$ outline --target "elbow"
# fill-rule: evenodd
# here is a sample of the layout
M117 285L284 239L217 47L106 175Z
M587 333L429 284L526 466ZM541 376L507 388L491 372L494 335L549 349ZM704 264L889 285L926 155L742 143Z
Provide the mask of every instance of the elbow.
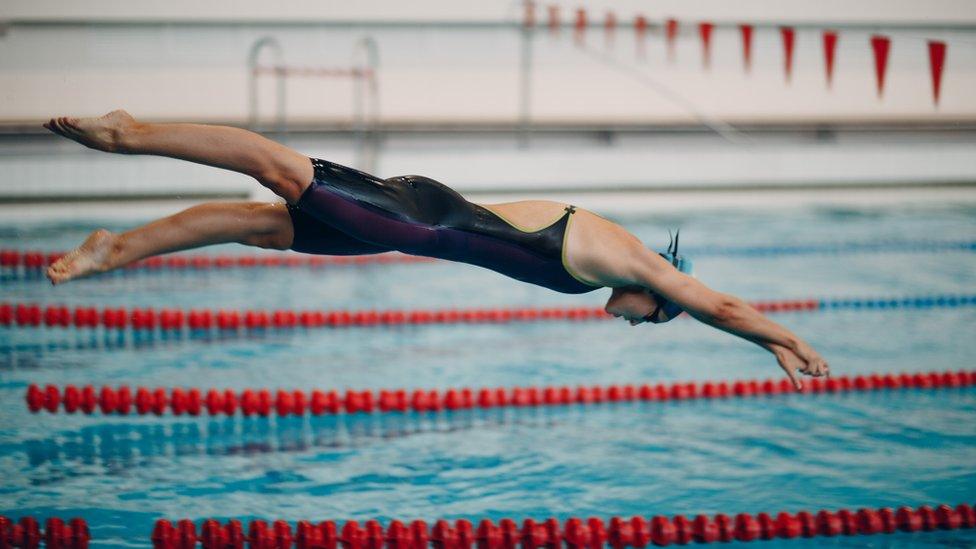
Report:
M742 317L743 303L737 298L730 296L722 296L712 305L709 315L713 322L723 325L735 324L736 320Z

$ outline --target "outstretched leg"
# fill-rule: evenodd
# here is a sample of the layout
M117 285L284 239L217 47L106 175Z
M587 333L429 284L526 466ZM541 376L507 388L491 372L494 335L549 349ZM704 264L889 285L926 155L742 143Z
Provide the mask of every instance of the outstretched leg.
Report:
M67 254L49 267L47 275L53 284L58 284L77 278L112 270L149 256L221 243L237 243L265 248L286 249L292 245L294 229L285 204L257 203L208 203L193 207L171 216L153 222L133 230L118 234L102 229L93 232L82 245Z
M97 150L127 154L147 154L165 156L226 169L249 175L290 203L295 203L312 179L313 169L309 158L289 148L249 131L238 128L193 124L155 124L139 122L123 110L117 110L96 118L61 117L52 119L43 126L53 132Z

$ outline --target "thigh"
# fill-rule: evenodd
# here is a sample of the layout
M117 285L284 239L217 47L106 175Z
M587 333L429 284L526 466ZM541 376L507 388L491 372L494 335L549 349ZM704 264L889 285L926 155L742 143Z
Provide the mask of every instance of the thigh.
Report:
M197 124L141 124L132 139L131 153L161 155L234 171L254 177L260 183L291 203L295 202L310 182L313 172L309 158L288 147L250 131L238 128Z
M310 215L292 206L288 206L294 236L289 247L293 250L298 252L321 255L364 255L381 253L391 251L390 247L369 243L358 239L341 230Z
M319 159L312 159L315 170L314 181L298 202L298 208L312 217L337 229L358 240L383 248L393 249L415 255L433 255L436 251L439 230L426 219L426 214L417 199L416 189L399 178L384 180L357 170Z

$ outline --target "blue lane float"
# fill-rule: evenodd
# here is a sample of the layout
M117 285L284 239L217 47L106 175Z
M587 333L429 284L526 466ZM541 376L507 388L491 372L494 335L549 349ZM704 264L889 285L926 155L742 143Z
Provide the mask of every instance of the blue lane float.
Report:
M317 256L294 253L265 252L267 253L233 255L173 254L148 258L113 272L113 274L177 271L203 272L211 270L269 268L325 268L434 262L438 260L393 252L368 256ZM968 240L951 241L929 240L887 240L882 241L743 246L690 246L686 248L687 254L702 257L776 257L781 256L901 253L910 254L929 253L976 252L976 241ZM44 280L43 271L52 263L62 256L63 252L7 250L0 250L0 280Z
M704 256L767 256L833 254L876 253L911 253L976 252L976 241L896 240L884 241L824 243L764 246L713 246L687 247L686 251L689 255Z
M565 306L561 307L501 307L425 309L353 310L261 310L156 308L47 305L32 303L0 303L0 326L35 328L102 328L118 330L128 329L175 334L185 331L216 331L222 334L277 329L368 327L414 325L496 324L565 321L581 322L613 319L602 307ZM751 306L763 313L780 313L805 311L848 310L949 309L976 306L976 294L939 294L919 296L862 298L784 299L750 302Z

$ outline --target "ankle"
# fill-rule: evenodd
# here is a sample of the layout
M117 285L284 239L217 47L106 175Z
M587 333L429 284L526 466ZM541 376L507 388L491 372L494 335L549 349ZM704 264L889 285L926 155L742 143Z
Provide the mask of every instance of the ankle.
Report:
M103 272L112 270L121 266L126 259L125 256L127 247L125 237L121 234L110 233L110 243L108 247L108 252L104 257L101 265L99 266Z
M134 154L140 152L145 135L148 131L150 125L138 122L133 122L111 129L111 136L113 152L125 154Z

